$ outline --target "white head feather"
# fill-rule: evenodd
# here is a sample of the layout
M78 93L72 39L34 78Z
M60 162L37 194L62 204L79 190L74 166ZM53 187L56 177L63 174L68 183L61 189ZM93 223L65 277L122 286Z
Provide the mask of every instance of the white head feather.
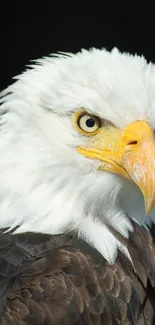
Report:
M2 92L0 114L0 228L8 227L12 229L18 226L16 232L30 231L54 234L66 233L70 231L75 231L83 238L98 250L110 263L114 263L117 253L117 249L124 249L119 242L108 230L107 223L113 227L125 237L128 237L128 232L133 230L129 218L133 218L144 225L146 221L143 198L141 192L135 185L120 177L110 173L98 170L99 162L82 156L76 151L76 146L82 144L87 140L75 130L73 121L75 112L83 107L88 111L112 122L119 127L124 127L137 120L146 119L155 130L155 66L149 63L142 57L121 53L116 48L111 52L104 50L93 49L89 51L84 50L76 55L70 54L44 58L37 61L35 65L22 74L15 83ZM155 217L155 210L151 214Z

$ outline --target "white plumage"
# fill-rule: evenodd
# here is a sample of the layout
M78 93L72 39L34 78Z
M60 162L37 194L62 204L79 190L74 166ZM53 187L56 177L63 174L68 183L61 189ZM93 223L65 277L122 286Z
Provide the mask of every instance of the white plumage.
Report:
M105 171L97 170L100 164L99 160L86 158L77 151L76 147L90 143L90 139L79 133L74 126L74 114L83 107L87 112L112 122L117 128L124 128L128 125L138 120L146 120L155 130L155 66L151 63L148 64L143 57L120 53L116 48L111 51L93 49L89 51L84 50L76 55L70 54L64 54L39 60L19 77L17 81L1 94L0 143L0 228L10 227L12 229L18 226L16 232L22 232L29 231L56 234L72 231L78 232L80 236L90 243L112 264L115 260L118 248L128 254L127 249L123 247L106 226L110 225L125 237L128 237L128 232L133 230L129 218L133 218L143 225L149 220L145 215L143 197L138 187L122 177ZM155 210L152 210L151 216L155 219Z

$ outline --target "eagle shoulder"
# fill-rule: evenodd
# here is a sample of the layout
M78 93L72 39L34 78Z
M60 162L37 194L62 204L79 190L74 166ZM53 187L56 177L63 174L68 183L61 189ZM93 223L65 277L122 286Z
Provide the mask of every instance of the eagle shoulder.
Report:
M155 293L154 289L155 277L155 249L154 244L150 236L140 227L134 223L135 232L131 236L128 247L134 264L134 268L128 259L120 252L114 265L109 265L102 257L99 253L85 243L71 236L52 236L37 234L32 234L12 235L8 234L0 236L0 272L1 284L4 284L0 287L1 311L1 316L0 325L70 325L85 325L99 324L114 325L127 325L131 324L142 325L152 325L154 316Z

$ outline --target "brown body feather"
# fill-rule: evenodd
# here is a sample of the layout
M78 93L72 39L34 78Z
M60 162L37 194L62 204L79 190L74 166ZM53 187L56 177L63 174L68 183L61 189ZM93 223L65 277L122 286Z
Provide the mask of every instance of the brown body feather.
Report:
M155 325L155 247L149 235L138 225L134 224L135 231L132 233L128 242L128 247L134 263L134 268L127 258L120 252L115 265L108 265L101 255L86 244L70 236L51 236L38 234L6 235L0 235L0 325L117 325Z

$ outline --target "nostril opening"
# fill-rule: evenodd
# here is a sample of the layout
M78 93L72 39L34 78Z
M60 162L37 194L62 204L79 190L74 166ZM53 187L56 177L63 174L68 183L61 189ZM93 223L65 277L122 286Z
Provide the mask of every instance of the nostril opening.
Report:
M136 141L131 141L127 144L130 145L135 145L139 142L135 140Z

